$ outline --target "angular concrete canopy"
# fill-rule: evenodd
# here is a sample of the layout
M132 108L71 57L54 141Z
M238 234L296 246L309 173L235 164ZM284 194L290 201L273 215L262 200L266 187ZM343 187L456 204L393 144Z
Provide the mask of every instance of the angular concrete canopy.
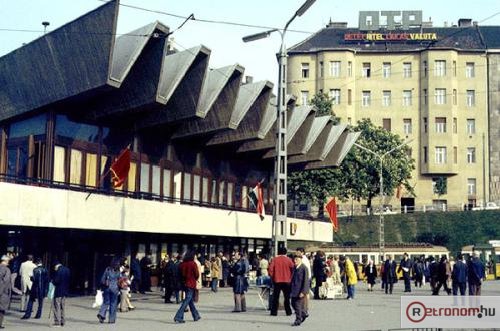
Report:
M251 139L257 139L260 128L265 118L272 92L273 84L269 80L255 83L243 85L240 89L235 108L231 117L229 126L231 130L218 133L208 140L207 145L213 145L229 143Z
M219 93L215 92L218 96L211 105L209 110L204 118L196 118L182 122L179 128L172 137L173 139L197 136L212 133L229 128L229 124L234 110L240 89L243 76L244 68L239 65L234 65L231 72L227 73L220 71L213 72L213 75L224 75L224 85L214 84L220 88ZM217 81L213 83L219 83Z

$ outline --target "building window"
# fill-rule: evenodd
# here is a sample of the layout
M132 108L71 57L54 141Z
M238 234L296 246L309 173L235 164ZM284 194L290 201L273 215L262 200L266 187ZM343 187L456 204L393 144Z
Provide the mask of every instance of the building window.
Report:
M411 62L404 62L403 65L403 77L406 78L411 78L412 74L412 67Z
M454 164L457 164L458 162L458 149L455 145L453 148L453 160Z
M445 177L435 177L433 178L432 179L432 192L435 194L447 194L447 178ZM438 182L442 182L439 184L438 186ZM440 188L438 187L439 185L440 187Z
M424 133L427 133L428 129L428 124L427 117L424 117L423 120Z
M152 193L158 196L160 195L161 185L161 170L159 166L157 165L153 165L152 168L152 189Z
M350 61L348 61L347 66L347 73L348 77L352 77L352 73L353 69L352 66L352 62Z
M233 200L234 194L234 183L228 182L227 185L227 205L230 206L234 206L234 198Z
M423 61L423 73L424 77L427 77L428 68L427 61Z
M304 78L309 78L309 63L302 63L301 66L301 77Z
M466 93L466 101L467 107L474 107L475 105L475 90L467 90Z
M446 89L440 88L436 88L435 91L435 104L439 105L443 105L446 104Z
M457 105L457 90L455 89L453 89L452 93L453 105Z
M77 185L81 184L82 180L82 162L83 156L81 151L73 149L71 149L70 154L70 176L69 180L70 184L77 184Z
M382 74L383 78L389 78L391 75L391 63L389 62L384 62L382 68Z
M341 73L341 62L339 61L331 61L330 64L330 75L333 77L340 77Z
M452 64L453 76L456 77L457 75L457 68L456 61L453 61Z
M163 169L163 196L166 197L171 197L172 195L172 185L171 174L172 174L170 169Z
M403 119L403 127L404 133L405 135L409 135L412 134L412 120L410 119Z
M391 91L385 90L387 91L383 91L382 102L382 106L387 107L389 107L391 104Z
M330 97L332 101L332 105L339 105L341 101L341 90L339 89L330 89Z
M364 77L369 78L371 75L371 63L363 63L362 73L362 77Z
M369 107L371 103L371 91L362 91L362 106L365 107Z
M319 63L319 75L321 78L324 77L324 63L325 62L321 61Z
M438 133L446 133L446 118L444 117L436 117L435 120L435 132Z
M467 163L469 164L476 163L476 149L473 147L468 147L467 150Z
M466 65L466 69L465 74L466 78L474 78L475 76L475 64L472 62L467 62Z
M301 91L301 99L302 105L308 105L309 97L309 91Z
M453 118L453 133L456 134L457 132L457 118Z
M404 91L403 92L403 106L407 107L412 105L412 91L410 90L406 90Z
M471 135L475 134L475 119L467 119L467 129L466 127L467 134Z
M428 103L428 96L427 89L423 89L423 93L424 105L427 105Z
M434 76L439 77L444 77L446 74L446 61L444 60L436 60L434 63Z
M348 105L352 105L352 90L350 89L348 89Z
M475 195L476 193L476 179L474 178L468 178L467 181L467 189L468 195Z
M447 162L447 148L443 146L437 146L439 147L435 147L435 163L438 164L446 164Z
M201 198L200 192L201 190L201 176L199 175L193 175L193 201L198 202L200 202Z
M384 118L383 121L383 128L388 131L391 131L391 119L387 118Z
M428 161L428 150L427 146L424 146L423 149L423 155L424 163L427 163Z
M64 147L60 146L55 146L54 149L54 154L53 177L53 181L61 183L65 183L66 173L66 168L65 164L66 154L66 150Z
M140 167L140 186L139 188L140 192L145 192L150 193L150 165L149 163L141 162Z

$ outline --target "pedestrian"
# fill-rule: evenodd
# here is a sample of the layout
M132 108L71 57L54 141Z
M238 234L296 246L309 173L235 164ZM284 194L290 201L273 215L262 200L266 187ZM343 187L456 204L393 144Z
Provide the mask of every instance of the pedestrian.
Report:
M364 273L367 279L368 291L373 291L373 286L375 285L377 274L377 270L374 264L373 260L369 259L368 261L368 265L364 268Z
M322 251L317 251L316 255L313 262L313 275L315 279L314 298L315 299L320 299L319 293L319 289L323 284L326 280L327 277L326 272L326 262L325 253Z
M411 281L410 272L412 269L412 264L407 253L404 253L403 258L400 262L398 269L398 272L402 272L403 276L404 284L405 287L404 292L411 292Z
M127 264L121 267L121 272L118 284L120 291L120 307L119 305L120 312L127 312L130 310L134 310L135 308L130 301L130 287L131 283L130 276L130 268Z
M465 295L467 282L468 269L466 264L462 253L457 254L457 260L453 267L452 274L452 289L454 297L458 294L458 290L460 290L460 295L463 296Z
M349 256L345 257L345 269L347 280L347 300L351 300L354 299L355 293L355 285L356 285L358 281L356 269Z
M153 266L150 252L148 252L140 261L141 275L140 292L143 293L148 292L152 292L151 287L151 267Z
M295 320L292 326L298 326L302 324L309 315L307 310L305 306L305 299L309 292L309 277L307 268L304 266L302 256L298 254L294 256L294 262L295 268L293 269L293 273L291 283L291 290L290 294L291 298L291 302L296 316Z
M234 279L233 287L234 301L234 308L232 312L238 313L246 311L246 302L245 293L248 289L248 281L249 263L244 253L236 252L235 255L236 262L233 266L231 271L233 275Z
M29 299L25 313L21 319L30 319L32 311L34 302L37 301L38 303L37 312L35 316L35 320L41 318L43 306L44 299L48 293L49 282L49 278L47 269L43 266L41 258L37 258L35 261L36 268L33 271L31 292L30 293Z
M4 329L3 322L6 311L9 307L11 298L11 273L8 267L9 262L9 258L5 255L1 257L0 264L0 329Z
M108 323L112 324L116 322L116 318L118 301L118 297L120 289L118 284L120 276L120 259L114 257L109 266L105 270L101 278L100 282L103 293L103 303L97 316L100 323L103 323L106 319L106 314L109 309L109 316Z
M452 294L451 293L451 289L448 286L448 268L449 264L447 262L447 258L444 254L441 258L439 263L437 267L437 284L434 289L432 294L435 295L439 295L439 292L442 286L448 295Z
M268 268L269 270L269 262L266 258L265 254L261 253L259 255L259 270L258 268L261 277L268 277L269 275Z
M168 261L165 267L164 274L165 298L165 303L174 303L171 301L172 295L175 295L176 303L179 304L180 302L179 292L181 288L181 281L179 273L180 256L175 252Z
M415 287L422 287L423 283L424 271L424 260L421 256L420 258L415 258L414 264L413 265L413 269L414 281Z
M185 323L184 316L185 309L189 306L193 319L196 323L201 317L195 306L194 301L194 295L197 285L197 281L200 275L200 273L197 265L194 261L195 253L192 251L187 251L185 255L183 261L179 267L180 274L182 278L182 285L185 292L185 297L176 314L174 318L175 323Z
M297 250L298 255L300 255L302 259L302 265L307 269L308 281L308 290L311 286L312 277L312 273L310 261L306 254L305 249L301 247L297 248ZM308 312L309 311L309 289L308 291L304 299L304 307L306 312Z
M218 285L221 273L220 267L216 257L212 257L210 261L210 265L211 283L211 289L215 294L218 290Z
M280 292L283 292L284 300L284 304L286 315L289 316L292 314L290 303L290 287L293 270L295 266L291 259L286 256L288 250L284 247L278 247L278 255L272 259L269 268L269 273L273 282L273 292L271 309L270 316L277 316Z
M69 294L70 276L70 270L65 266L56 260L54 264L54 274L52 280L52 284L55 286L54 293L53 303L52 301L54 312L54 322L53 326L57 327L65 325L65 304L66 298Z
M14 252L10 251L6 254L9 259L9 266L8 266L11 272L11 285L12 293L19 295L23 295L21 290L17 288L16 283L20 268L20 261L19 256Z
M480 259L480 253L477 251L475 251L469 263L468 268L469 295L474 296L481 296L481 288L482 282L485 278L485 269L484 265Z
M394 283L397 282L396 263L394 260L392 255L389 254L386 256L386 260L384 264L384 271L383 275L385 282L385 294L392 294L393 290Z
M33 271L36 267L36 265L33 261L33 255L29 254L27 256L27 260L21 264L19 273L21 278L21 289L22 293L21 300L20 311L25 312L26 304L29 299L29 296L31 292L32 282L31 278L33 275Z
M140 287L142 276L140 264L138 257L138 253L132 255L130 266L131 272L131 289L132 293L137 293L137 291L142 291Z

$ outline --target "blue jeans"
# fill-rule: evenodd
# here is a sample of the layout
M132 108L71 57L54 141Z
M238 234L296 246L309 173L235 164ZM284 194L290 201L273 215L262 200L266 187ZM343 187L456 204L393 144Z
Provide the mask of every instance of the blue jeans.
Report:
M98 314L104 318L106 317L106 313L109 306L109 318L108 322L113 324L116 320L117 309L118 299L118 293L114 293L109 289L105 289L103 292L103 303Z
M213 292L217 292L218 286L218 279L216 278L212 278L211 283L211 288Z
M194 304L194 293L195 289L187 288L185 290L185 298L182 302L180 307L175 315L174 320L177 321L183 321L184 319L184 313L185 309L189 306L192 316L195 321L199 319L201 317L200 316Z
M348 295L347 298L351 298L354 299L355 291L355 285L347 285L347 291Z
M35 297L30 295L26 310L24 316L26 317L30 317L32 312L33 306L35 299L38 303L37 312L35 316L36 318L40 318L42 313L44 297L42 296Z

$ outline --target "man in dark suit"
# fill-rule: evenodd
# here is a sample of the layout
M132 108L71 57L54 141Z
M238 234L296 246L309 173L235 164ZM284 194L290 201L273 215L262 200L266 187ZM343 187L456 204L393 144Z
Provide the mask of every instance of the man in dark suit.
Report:
M412 263L410 259L409 258L407 253L404 253L403 259L400 261L400 265L399 266L398 271L402 271L404 282L405 288L404 292L411 292L411 286L410 271L412 268Z
M52 282L55 287L53 302L54 314L54 326L64 326L65 322L65 300L69 293L70 274L70 270L66 267L57 261L55 261L54 268L55 272L53 276Z
M484 265L481 261L479 252L475 251L468 265L468 271L469 293L470 296L481 296L481 288L482 282L485 278L485 270Z
M296 315L296 318L292 326L298 326L308 317L308 313L305 308L305 299L309 291L309 277L307 268L302 264L302 256L298 255L294 255L294 261L295 267L293 272L291 284L291 290L290 294L291 298L291 302Z
M392 294L393 288L393 284L398 281L397 280L396 267L396 263L394 260L392 255L386 255L386 260L384 264L384 272L383 276L385 281L385 294Z
M452 274L452 289L454 297L458 294L458 288L460 291L460 296L464 296L466 291L467 275L467 266L463 257L463 254L459 253L457 256L457 260L453 267Z
M36 319L40 319L43 307L43 302L48 293L49 278L47 269L42 265L42 261L39 257L35 261L36 267L33 271L33 275L31 278L32 282L32 286L30 295L28 303L25 314L21 319L29 319L31 315L33 307L34 301L37 300L38 304L37 312L35 316Z

